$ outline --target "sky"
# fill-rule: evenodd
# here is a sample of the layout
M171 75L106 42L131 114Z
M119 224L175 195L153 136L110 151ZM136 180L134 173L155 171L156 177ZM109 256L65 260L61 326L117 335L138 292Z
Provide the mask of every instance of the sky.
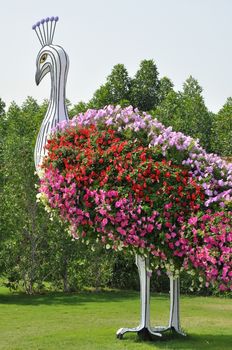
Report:
M190 75L197 79L203 90L203 95L207 106L211 111L216 112L222 107L228 97L232 95L232 0L62 0L41 0L37 1L29 0L0 0L0 97L9 105L13 100L20 105L29 96L33 96L40 103L50 95L50 79L47 75L37 87L34 80L36 57L41 47L35 33L31 28L34 23L43 18L50 16L60 16L53 43L62 46L68 54L70 59L70 66L67 85L67 98L74 104L83 101L87 102L99 86L103 84L115 64L123 63L126 67L130 76L134 76L142 59L153 59L157 66L160 78L167 75L172 81L176 90L181 90L184 82Z

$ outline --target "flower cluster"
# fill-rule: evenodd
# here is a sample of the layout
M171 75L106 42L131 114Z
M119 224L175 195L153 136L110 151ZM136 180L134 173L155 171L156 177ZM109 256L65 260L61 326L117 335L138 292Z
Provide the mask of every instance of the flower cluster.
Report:
M189 165L194 178L204 186L206 196L205 201L205 205L209 207L215 204L220 204L220 207L231 206L232 198L232 163L228 163L218 156L214 154L209 154L199 145L198 141L180 132L173 131L171 127L166 128L164 125L145 112L139 114L138 110L130 106L123 109L119 106L107 106L103 109L97 110L89 110L83 114L79 114L68 123L64 121L57 127L61 130L71 126L79 125L102 124L109 126L113 126L120 132L124 130L137 132L138 131L143 131L143 134L149 146L158 147L161 151L163 156L168 159L172 159L174 163Z
M204 282L207 287L209 283L218 284L221 291L232 290L232 218L232 212L218 212L212 213L212 210L207 210L206 213L201 213L201 215L190 218L187 223L182 226L178 233L178 239L175 243L179 248L174 250L174 255L179 255L184 256L184 266L186 270L198 269L201 274L201 281Z
M231 200L232 167L215 155L208 155L195 140L164 126L148 114L139 112L130 107L124 109L109 106L101 110L90 110L74 118L68 123L61 123L53 134L47 145L47 155L43 164L43 175L40 186L40 196L49 211L56 212L69 226L71 234L76 238L81 238L86 242L101 242L108 248L119 250L124 249L153 257L153 264L158 268L165 268L173 273L184 268L189 270L198 269L204 272L206 281L220 282L220 290L224 290L231 271L231 224L226 213L213 214L221 207L225 209L229 207ZM209 243L212 227L216 227L214 243ZM212 211L207 217L201 214L208 206ZM217 270L217 275L212 266Z

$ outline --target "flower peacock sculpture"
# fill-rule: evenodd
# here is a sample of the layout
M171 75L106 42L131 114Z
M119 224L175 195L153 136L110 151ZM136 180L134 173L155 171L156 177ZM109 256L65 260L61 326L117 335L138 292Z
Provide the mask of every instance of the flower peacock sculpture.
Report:
M35 163L40 179L39 198L51 215L58 215L67 225L72 236L88 244L103 244L107 249L126 250L135 255L140 278L141 300L141 321L137 328L120 328L117 333L118 338L122 338L123 334L131 331L147 336L161 336L163 331L171 329L181 334L179 311L179 271L186 270L192 274L199 274L199 280L206 286L213 282L222 291L232 289L231 279L232 275L232 224L231 220L232 178L232 164L228 164L216 155L206 153L194 139L164 126L148 114L129 107L125 108L109 106L99 110L90 110L69 120L65 103L65 87L68 69L68 56L62 48L52 44L55 27L58 17L52 17L40 21L33 27L42 46L37 58L36 84L38 84L47 73L51 73L51 96L49 106L37 138L35 150ZM170 279L170 319L167 327L150 327L150 275L151 269L165 269Z

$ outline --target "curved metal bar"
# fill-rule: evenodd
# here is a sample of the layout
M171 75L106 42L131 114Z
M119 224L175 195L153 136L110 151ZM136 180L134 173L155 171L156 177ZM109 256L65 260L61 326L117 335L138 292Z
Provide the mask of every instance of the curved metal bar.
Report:
M170 310L169 327L170 329L174 329L177 333L184 335L186 334L182 332L180 324L180 309L179 305L180 295L180 279L179 277L175 279L171 276L173 275L169 276L170 280Z

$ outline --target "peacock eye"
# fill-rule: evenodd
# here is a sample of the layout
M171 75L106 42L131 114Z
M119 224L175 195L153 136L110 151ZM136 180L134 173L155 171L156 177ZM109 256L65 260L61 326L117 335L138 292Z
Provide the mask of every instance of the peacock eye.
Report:
M40 64L44 63L45 62L47 58L47 54L43 54L40 59Z

